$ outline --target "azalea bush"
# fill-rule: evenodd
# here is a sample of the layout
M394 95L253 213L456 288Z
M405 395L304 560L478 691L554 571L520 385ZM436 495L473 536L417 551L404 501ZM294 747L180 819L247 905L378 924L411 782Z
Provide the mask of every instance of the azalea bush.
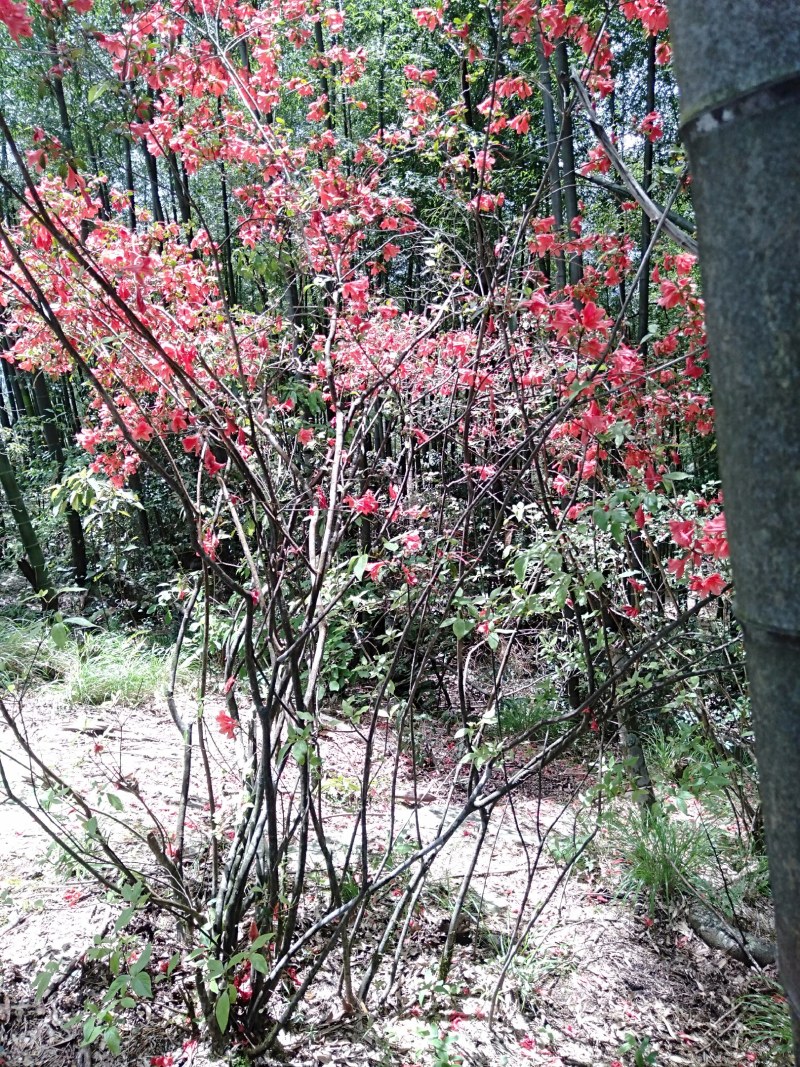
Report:
M536 177L514 162L543 131L537 67L559 48L571 59L579 85L602 109L613 87L611 29L658 39L659 62L669 63L663 4L623 4L609 27L587 5L520 3L479 20L439 6L403 12L416 56L441 55L446 71L420 59L401 65L396 122L376 111L376 73L357 14L308 2L136 5L96 16L89 3L50 4L4 3L0 15L15 40L40 31L65 41L83 33L104 76L89 96L123 116L125 143L169 178L175 216L170 222L154 184L149 208L135 190L82 164L70 137L0 116L11 159L2 183L12 208L0 226L0 271L8 361L18 372L79 379L85 402L78 439L92 475L123 491L140 471L172 496L191 563L165 595L180 622L168 699L184 773L176 826L149 829L147 861L112 844L109 818L64 784L78 820L91 822L91 850L73 843L75 858L106 886L132 891L176 916L192 956L202 1014L217 1038L230 1031L252 1051L272 1045L322 968L336 959L349 1011L388 994L430 862L472 814L478 816L477 856L495 808L579 740L604 745L643 687L668 699L720 643L727 648L729 578L722 501L708 457L713 427L695 257L678 230L655 229L644 259L630 231L602 228L603 206L581 201L571 219L555 211L549 159ZM381 804L370 787L386 724L413 747L422 698L433 678L463 755L452 767L456 797L434 838L399 857L391 829L383 863L374 863L371 825ZM359 729L357 818L344 853L331 841L323 810L323 713L349 718ZM208 768L209 731L235 744L241 796L223 828ZM553 706L517 731L496 728L523 658ZM186 861L188 788L195 759L207 766L206 873ZM188 652L201 664L197 703L189 714L175 700L175 671ZM641 343L631 335L628 312L642 277L653 290L653 327ZM442 958L445 975L474 864L460 889ZM609 152L594 140L586 149L586 173L608 174ZM652 110L637 126L652 143L664 136L665 120ZM376 942L364 916L382 907L384 932ZM10 703L2 715L23 746L29 745ZM324 892L311 875L311 852L323 856ZM491 40L515 57L513 70L489 51ZM208 715L209 695L218 689L226 710ZM352 945L367 941L355 974ZM218 194L224 207L209 218L208 203ZM676 168L672 198L685 192Z

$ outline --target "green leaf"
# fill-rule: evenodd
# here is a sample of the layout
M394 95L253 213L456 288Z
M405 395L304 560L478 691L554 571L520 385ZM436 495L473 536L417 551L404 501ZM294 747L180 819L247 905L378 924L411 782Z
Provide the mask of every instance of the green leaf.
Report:
M563 564L563 558L560 553L553 551L546 556L545 562L549 569L556 573L556 574L561 572Z
M122 887L121 892L124 900L133 905L137 904L142 893L143 889L141 882L137 882L132 885L127 884Z
M556 588L553 596L554 602L560 610L564 607L570 594L570 587L571 585L569 576L565 576L561 581Z
M135 962L130 965L130 974L137 974L147 966L150 960L152 953L152 944L148 943Z
M225 1033L228 1025L230 1010L230 1004L227 987L220 995L215 1008L215 1016L220 1032Z
M586 581L590 584L597 590L601 589L605 583L605 577L600 571L594 570L589 570L586 575Z
M514 562L513 566L513 570L518 582L522 583L524 580L527 568L528 561L526 556L520 554Z
M69 638L69 628L62 622L58 621L53 623L51 627L50 634L51 638L57 649L61 650L65 647Z
M135 909L132 907L128 907L123 909L115 923L115 932L119 932L121 930L129 923L133 916Z
M36 974L34 981L34 987L37 1000L41 1000L49 986L53 977L58 970L59 965L57 960L51 960L46 964L42 970Z
M267 961L265 957L259 953L253 953L249 958L251 963L252 969L262 974L267 974L269 969Z
M353 567L353 574L358 581L362 579L369 561L369 556L365 554L360 554L355 560Z
M475 623L469 620L457 617L453 623L453 631L456 637L460 639L470 633L474 629Z
M292 754L294 758L299 765L304 765L308 752L308 744L304 739L300 739L292 745Z
M87 101L90 106L92 104L108 91L111 86L111 82L107 80L90 87L87 94Z
M152 998L152 987L150 974L145 971L141 971L131 977L130 986L133 992L138 996L142 998Z
M596 506L592 512L592 517L596 525L601 531L605 532L608 526L609 518L608 512L603 507Z
M107 793L107 799L112 808L117 811L122 811L124 808L123 802L121 801L119 797L111 793Z
M166 973L170 977L181 962L181 956L180 952L176 952L169 960Z
M121 1050L120 1034L117 1028L112 1026L105 1031L103 1037L103 1043L110 1053L115 1056L119 1055Z

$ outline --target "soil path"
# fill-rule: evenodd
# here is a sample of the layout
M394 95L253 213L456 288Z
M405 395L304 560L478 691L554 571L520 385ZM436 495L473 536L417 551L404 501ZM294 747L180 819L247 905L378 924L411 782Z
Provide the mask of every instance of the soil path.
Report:
M595 1067L635 1063L633 1054L618 1051L626 1043L640 1046L643 1063L729 1067L760 1062L739 1022L736 999L753 984L746 970L699 942L679 916L662 916L653 924L643 910L616 895L618 872L609 849L591 849L566 879L563 862L580 834L575 797L587 783L583 768L559 762L495 814L477 866L467 909L468 928L459 940L447 989L436 988L435 976L450 904L468 865L481 826L473 815L435 860L426 901L397 984L384 1012L367 1022L341 1019L333 975L312 987L302 1029L284 1036L289 1062L303 1064L533 1065ZM138 1006L122 1024L123 1051L116 1059L96 1048L82 1051L73 1020L103 985L83 957L96 935L112 928L120 908L61 857L41 828L0 792L0 1066L5 1067L59 1067L172 1063L176 1067L207 1064L207 1052L193 1040L180 1000L163 996ZM40 756L69 782L99 797L111 793L122 801L127 817L140 809L143 828L154 815L168 831L173 826L180 779L180 752L175 728L164 707L68 709L51 690L28 698L19 720ZM390 829L389 796L397 794L394 834L402 829L409 841L432 839L449 813L443 773L456 757L445 734L433 738L439 765L417 768L416 789L409 759L396 759L389 728L371 784L368 831L371 847L384 848ZM336 853L345 854L356 826L358 730L332 719L326 722L323 741L326 826ZM232 817L236 788L236 747L210 729L214 784L223 819ZM33 778L6 728L0 729L0 750L12 792L35 804ZM492 1030L487 1017L507 946L523 906L522 928L537 913L523 951L505 976ZM203 839L208 818L200 776L195 774L190 810L189 843ZM62 983L43 1005L34 1000L34 977L51 960ZM154 965L169 954L169 932L156 926L144 934L154 943ZM55 798L38 792L44 807ZM207 707L209 723L219 708Z

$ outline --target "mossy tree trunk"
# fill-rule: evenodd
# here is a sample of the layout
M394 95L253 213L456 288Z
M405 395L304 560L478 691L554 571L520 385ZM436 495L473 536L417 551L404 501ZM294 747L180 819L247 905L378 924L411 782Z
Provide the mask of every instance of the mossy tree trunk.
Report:
M42 594L45 610L55 610L57 606L57 598L50 579L39 539L33 526L3 440L0 435L0 485L15 523L25 556L18 563L20 569L37 593Z

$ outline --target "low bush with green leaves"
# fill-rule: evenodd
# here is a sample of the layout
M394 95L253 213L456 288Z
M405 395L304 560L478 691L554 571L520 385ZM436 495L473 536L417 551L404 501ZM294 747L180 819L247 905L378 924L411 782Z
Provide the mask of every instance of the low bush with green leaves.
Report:
M635 1067L656 1067L657 1061L657 1056L649 1037L639 1038L636 1034L628 1033L618 1051L620 1055L633 1058L629 1062Z
M730 784L732 775L740 771L740 767L733 759L727 758L714 751L711 743L695 724L679 724L676 730L670 731L657 727L648 734L645 745L648 764L658 776L666 782L677 784L683 790L706 801L711 797L721 795Z
M706 829L693 822L672 816L657 804L653 809L612 815L609 820L610 841L623 862L623 872L619 889L627 896L647 896L650 913L654 911L657 903L668 904L685 893L692 885L703 881L703 872L713 859L713 852Z
M541 725L543 735L545 731L551 739L561 735L569 728L569 723L552 723L562 712L553 680L548 678L541 683L531 695L508 696L500 699L497 712L497 721L493 728L501 736L512 736Z
M595 869L598 861L598 849L595 829L586 817L580 817L574 825L571 833L549 832L546 841L546 846L549 856L558 867L570 866L572 872L585 873Z

